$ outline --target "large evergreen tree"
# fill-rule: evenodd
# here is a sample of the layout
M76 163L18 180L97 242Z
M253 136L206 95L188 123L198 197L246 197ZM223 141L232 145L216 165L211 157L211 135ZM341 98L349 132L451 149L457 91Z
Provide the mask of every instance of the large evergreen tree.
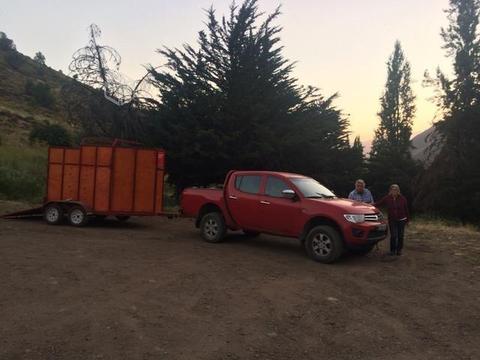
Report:
M218 19L213 8L207 12L208 18L205 31L200 31L197 46L186 45L181 49L164 48L158 51L167 59L167 68L160 71L153 68L149 69L160 94L156 127L155 142L168 150L169 159L168 164L169 178L180 189L190 185L204 185L221 182L227 171L231 169L267 169L297 171L312 175L341 191L349 179L347 159L352 153L348 140L347 121L332 103L335 97L323 98L316 89L301 87L292 75L293 64L283 57L279 34L281 29L273 23L279 14L278 10L264 18L259 10L256 0L245 0L241 6L232 5L229 16Z
M381 109L379 113L380 123L376 131L370 154L369 165L369 182L378 196L386 192L390 184L395 183L400 184L404 192L409 196L411 191L411 180L417 169L411 155L411 144L412 126L415 113L415 98L411 86L411 71L410 64L406 59L399 41L395 43L394 51L387 63L387 79L384 92L381 98Z
M446 12L450 24L441 31L447 56L453 58L453 78L449 78L438 69L435 82L440 92L438 103L443 115L442 119L435 125L439 140L436 145L440 147L439 153L421 179L415 205L422 210L436 213L443 216L455 217L465 221L479 222L480 216L480 209L478 205L480 199L480 42L478 30L480 11L480 2L476 0L450 0L450 7Z

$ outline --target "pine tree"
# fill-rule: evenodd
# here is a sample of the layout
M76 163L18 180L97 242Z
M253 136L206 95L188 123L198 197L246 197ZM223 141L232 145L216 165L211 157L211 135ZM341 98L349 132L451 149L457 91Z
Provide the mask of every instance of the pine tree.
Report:
M415 204L419 209L443 216L458 218L465 222L479 222L480 212L478 205L480 201L480 125L480 40L478 30L480 11L480 2L476 0L450 0L450 8L446 11L449 22L449 26L440 30L447 56L453 59L454 76L450 79L438 69L436 79L430 81L437 85L440 95L437 103L444 117L434 125L440 138L436 145L440 147L438 154L419 182L419 189Z
M334 186L340 184L346 176L339 177L337 169L342 169L344 159L351 150L348 141L347 121L333 104L335 96L324 98L315 89L301 87L292 75L293 64L283 57L279 36L281 29L273 23L279 14L279 9L265 18L258 8L256 0L246 0L239 6L232 5L229 16L218 19L213 8L208 11L207 28L199 33L197 46L185 45L183 49L163 48L160 52L167 60L167 69L160 71L150 68L154 82L160 93L160 102L157 110L158 118L155 124L157 130L154 141L168 150L169 178L180 190L189 185L204 185L221 182L229 169L265 169L297 171L312 175Z
M44 55L43 55L40 51L35 54L34 61L42 65L45 65L46 63L46 59Z
M5 33L0 31L0 51L15 51L16 49L16 47L13 41L14 40L9 39Z
M412 127L416 109L415 104L415 98L411 86L411 69L398 40L395 44L394 51L387 63L387 79L384 92L380 100L381 104L381 109L379 113L380 123L375 133L369 160L369 181L377 194L384 194L391 183L399 183L405 192L410 196L411 188L411 179L417 169L411 155L411 143Z

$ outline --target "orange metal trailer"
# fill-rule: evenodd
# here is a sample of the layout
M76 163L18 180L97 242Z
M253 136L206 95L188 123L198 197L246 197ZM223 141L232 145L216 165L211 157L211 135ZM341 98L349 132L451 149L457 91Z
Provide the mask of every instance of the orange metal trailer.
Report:
M121 142L116 141L110 146L98 145L83 145L78 148L58 147L50 147L48 151L48 163L47 190L44 205L40 208L5 216L11 218L41 212L48 223L53 224L59 224L67 217L71 225L78 226L85 225L89 216L95 215L100 217L111 215L115 216L120 220L125 220L132 216L150 216L163 214L163 193L165 166L165 154L164 150L120 146Z

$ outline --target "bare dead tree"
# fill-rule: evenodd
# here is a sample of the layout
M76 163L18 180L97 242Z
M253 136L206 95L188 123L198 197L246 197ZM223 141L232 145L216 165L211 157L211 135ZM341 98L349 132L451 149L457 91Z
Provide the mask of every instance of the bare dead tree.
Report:
M96 25L92 23L89 27L89 41L88 45L77 50L73 55L73 59L69 66L70 73L75 79L84 84L103 91L106 98L118 105L122 105L131 101L132 95L132 88L124 82L119 70L121 62L121 56L115 49L109 46L99 44L99 39L101 35L101 29Z

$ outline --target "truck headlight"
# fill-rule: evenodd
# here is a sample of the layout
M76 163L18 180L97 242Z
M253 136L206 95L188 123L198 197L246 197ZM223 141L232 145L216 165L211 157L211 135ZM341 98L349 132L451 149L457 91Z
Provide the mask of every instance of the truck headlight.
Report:
M346 220L352 223L363 223L365 220L365 216L362 214L345 214L344 216Z

